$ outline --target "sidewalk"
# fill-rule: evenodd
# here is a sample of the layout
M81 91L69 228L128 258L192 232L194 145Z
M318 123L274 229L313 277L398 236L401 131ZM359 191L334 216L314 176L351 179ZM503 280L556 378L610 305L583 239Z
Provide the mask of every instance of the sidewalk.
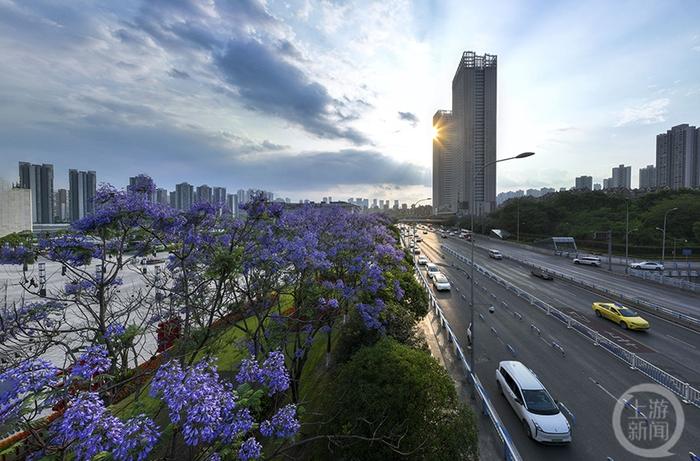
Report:
M480 459L489 460L503 459L503 451L500 440L496 434L488 416L483 415L482 411L470 397L470 389L463 366L456 359L445 336L441 332L439 323L431 309L428 314L419 325L422 330L430 349L431 354L448 372L454 381L457 393L464 402L471 406L476 417L478 430L479 452Z

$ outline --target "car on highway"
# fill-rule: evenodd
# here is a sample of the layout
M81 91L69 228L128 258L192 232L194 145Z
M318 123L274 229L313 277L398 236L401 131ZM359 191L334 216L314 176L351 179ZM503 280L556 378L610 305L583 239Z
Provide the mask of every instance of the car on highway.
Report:
M418 264L421 265L427 265L429 261L427 257L422 255L418 257Z
M446 238L446 234L444 233L440 233L440 237L442 238Z
M432 279L435 274L440 273L439 269L437 265L433 263L428 263L426 266L426 271L428 276Z
M593 302L592 308L598 318L605 318L619 325L624 329L637 330L648 330L650 326L649 322L643 318L636 312L618 303L600 302Z
M533 371L520 362L516 361L501 361L496 372L496 379L498 390L508 401L522 423L527 436L538 442L547 443L569 443L572 439L571 427L567 419L562 413L557 403L549 393Z
M423 230L423 234L428 234L428 231L427 230Z
M633 263L628 266L632 269L645 270L664 271L664 265L658 262L642 261L644 262Z
M593 256L584 256L580 257L577 257L573 259L573 263L579 265L590 265L596 267L600 267L601 265L601 261L599 257Z
M503 259L503 256L499 250L493 249L489 249L488 251L489 257L494 259L499 260Z
M416 236L415 241L418 242L422 242L422 238L418 236Z
M531 270L531 274L536 277L540 278L544 280L553 280L553 277L549 273L544 270L540 268L534 268Z
M416 255L420 255L420 249L416 246L417 247L413 248L413 254Z
M471 346L472 342L472 324L470 323L467 330L467 337L468 345Z
M444 274L439 272L433 276L433 285L437 291L451 291L451 286L447 278Z

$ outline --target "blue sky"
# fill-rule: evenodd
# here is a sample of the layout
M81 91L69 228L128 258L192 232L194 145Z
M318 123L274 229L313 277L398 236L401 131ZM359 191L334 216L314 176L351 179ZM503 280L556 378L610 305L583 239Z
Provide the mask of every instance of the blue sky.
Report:
M125 1L116 2L0 0L0 178L16 180L18 160L54 163L57 187L67 185L67 168L95 169L99 180L123 186L129 176L145 171L168 190L181 181L238 188L261 187L295 199L366 197L413 200L430 195L431 118L436 109L450 109L452 78L462 50L499 55L498 135L499 158L532 149L537 155L526 160L506 163L499 168L498 189L572 186L575 175L590 174L599 183L617 163L632 164L634 185L638 168L654 162L655 135L680 122L700 125L700 3L695 1L565 2L533 1L445 1L175 0Z

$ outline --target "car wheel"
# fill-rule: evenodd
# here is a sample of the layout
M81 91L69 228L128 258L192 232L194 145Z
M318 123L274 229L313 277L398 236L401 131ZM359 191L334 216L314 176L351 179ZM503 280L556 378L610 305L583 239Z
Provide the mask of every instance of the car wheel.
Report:
M529 425L526 420L523 420L523 425L528 439L532 439L532 433Z
M595 314L598 318L602 318L602 315L600 311L598 309L597 311L596 309Z
M581 263L578 261L574 261L574 264L578 265Z
M503 390L501 385L500 381L497 380L497 387L500 394L504 396Z
M627 322L621 321L620 323L620 327L623 329L628 329L628 327L626 323Z

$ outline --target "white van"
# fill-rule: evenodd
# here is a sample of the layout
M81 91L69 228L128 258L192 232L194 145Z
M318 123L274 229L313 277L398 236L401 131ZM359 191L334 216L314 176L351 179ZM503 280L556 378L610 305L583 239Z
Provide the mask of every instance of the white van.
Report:
M430 279L432 279L434 275L438 274L439 270L438 266L434 263L428 263L426 266L427 275L428 275Z
M561 412L557 403L551 396L537 377L534 372L518 361L501 361L496 372L496 380L499 391L509 403L522 423L528 437L540 442L551 443L569 443L572 439L571 428L567 419Z
M593 256L585 256L581 257L578 257L574 258L573 263L575 264L592 265L590 266L600 267L601 265L601 261L599 257Z
M488 249L489 257L499 260L503 259L503 257L499 250L492 249Z

